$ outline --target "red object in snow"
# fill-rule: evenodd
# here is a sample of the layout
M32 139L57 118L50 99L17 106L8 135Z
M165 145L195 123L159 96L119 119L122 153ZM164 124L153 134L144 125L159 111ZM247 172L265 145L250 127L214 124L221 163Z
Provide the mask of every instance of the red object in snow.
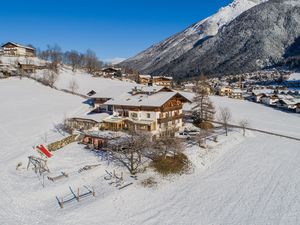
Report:
M53 156L51 152L42 145L38 146L37 145L38 150L49 158Z

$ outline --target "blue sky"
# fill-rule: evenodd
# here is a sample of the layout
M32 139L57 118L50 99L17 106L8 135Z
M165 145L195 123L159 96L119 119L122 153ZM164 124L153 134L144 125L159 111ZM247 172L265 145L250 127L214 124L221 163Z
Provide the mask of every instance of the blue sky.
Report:
M44 0L10 0L1 2L0 25L0 42L5 42L10 40L24 44L30 43L42 49L46 48L47 44L57 44L61 46L63 50L75 49L79 51L84 51L89 48L93 49L101 59L109 59L117 57L126 58L132 56L151 45L160 41L167 37L184 29L188 26L216 12L219 8L228 4L231 0L183 0L179 1L175 0L171 1L159 0L97 0L72 0L74 1L54 0L50 1Z

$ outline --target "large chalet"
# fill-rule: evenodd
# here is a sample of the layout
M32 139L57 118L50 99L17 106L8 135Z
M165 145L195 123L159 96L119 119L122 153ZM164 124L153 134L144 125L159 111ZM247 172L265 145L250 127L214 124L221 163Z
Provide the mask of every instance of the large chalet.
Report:
M35 57L36 53L36 51L34 48L27 46L25 46L11 42L8 42L0 47L2 47L2 52L4 55L11 56L22 56L31 57Z
M138 130L150 132L153 136L159 137L172 134L179 130L182 126L182 117L183 119L182 108L183 104L190 101L181 94L166 87L161 87L150 86L146 87L136 87L130 92L124 94L117 98L111 99L104 104L112 106L113 110L113 115L105 119L104 118L105 129L112 130Z

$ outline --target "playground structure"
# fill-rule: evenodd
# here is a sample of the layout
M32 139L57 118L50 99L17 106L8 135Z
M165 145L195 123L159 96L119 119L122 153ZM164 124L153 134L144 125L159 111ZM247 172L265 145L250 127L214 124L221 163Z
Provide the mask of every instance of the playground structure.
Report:
M113 185L114 183L114 186L118 188L120 190L124 188L133 184L132 182L130 183L125 183L123 177L123 173L122 171L120 176L118 176L115 172L115 170L113 170L113 173L110 172L106 170L104 171L108 174L104 177L105 180L110 181L109 184L109 185Z
M28 158L27 171L29 168L31 164L34 168L35 173L41 175L45 172L50 172L50 171L47 165L47 160L37 157L33 156L29 156Z
M50 179L53 183L54 182L63 178L68 178L68 174L64 172L61 172L61 175L56 176L52 177L49 176L47 177L49 181Z
M61 209L63 209L65 204L71 203L72 202L76 200L78 202L79 202L83 199L87 197L91 196L95 197L95 192L93 186L92 188L86 187L88 186L83 186L84 190L82 191L80 191L80 188L77 188L77 192L76 195L74 191L69 185L70 194L67 195L63 197L60 197L56 196L56 199Z

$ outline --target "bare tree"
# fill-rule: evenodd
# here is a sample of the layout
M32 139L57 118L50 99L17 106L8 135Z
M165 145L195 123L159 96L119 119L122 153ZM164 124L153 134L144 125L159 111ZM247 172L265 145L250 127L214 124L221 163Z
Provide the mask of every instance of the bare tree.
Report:
M165 157L169 154L173 154L171 155L175 156L183 152L183 145L181 140L177 138L169 136L167 136L162 138L161 138L154 141L153 142L151 146L148 150L147 156L152 160L158 157L162 157L167 158Z
M67 64L71 65L72 69L73 72L77 70L76 69L80 68L82 64L83 59L82 55L78 52L74 50L73 50L69 52L65 52L64 57L64 59L66 63Z
M101 69L102 65L102 62L98 60L97 56L96 55L92 50L88 49L85 55L85 67L88 73L92 74Z
M74 78L70 81L69 86L70 89L72 94L74 94L79 88L79 86L75 79Z
M203 75L201 75L199 80L197 81L196 86L196 91L195 89L196 95L193 101L197 104L196 105L193 109L193 116L195 125L199 126L202 122L207 121L213 120L215 112L213 105L208 96L209 94L209 85L208 85L206 77Z
M226 134L227 137L228 135L228 124L232 117L229 108L226 107L222 108L224 107L220 108L219 115L219 120L222 124L225 130Z
M249 122L246 120L241 120L239 123L239 124L243 131L243 136L245 136L246 130L246 129L249 125Z
M58 78L58 74L51 70L45 70L43 75L43 79L42 80L43 84L50 86L52 88L54 87L54 83L56 82Z
M59 66L62 62L63 57L61 56L63 55L62 52L61 47L56 44L52 46L48 45L47 48L48 48L47 51L48 58L51 62L51 64L49 64L49 68L57 73L58 73L58 70Z
M150 138L147 134L140 132L138 133L132 133L129 135L125 137L118 138L117 140L113 140L108 143L108 150L112 155L112 157L126 167L131 174L135 174L137 173L139 168L143 165L143 161L142 158L145 153L147 148L149 148L150 144Z

